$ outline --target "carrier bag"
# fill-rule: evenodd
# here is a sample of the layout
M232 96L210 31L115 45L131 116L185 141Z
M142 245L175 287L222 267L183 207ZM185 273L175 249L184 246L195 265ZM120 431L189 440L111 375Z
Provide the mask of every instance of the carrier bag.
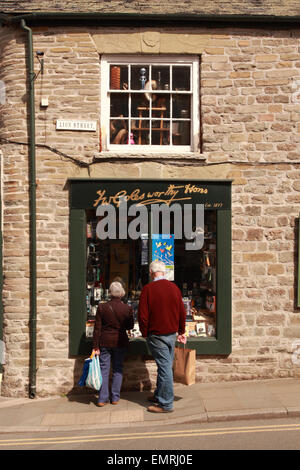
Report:
M173 377L175 382L178 382L186 385L190 385L195 383L195 371L196 355L195 350L191 349L187 349L184 347L175 347L174 355L173 370Z
M99 357L98 355L94 355L91 360L89 364L89 368L87 376L85 383L86 386L98 391L100 390L102 383L102 377L100 367Z
M79 386L85 386L86 384L86 380L89 370L89 365L92 360L91 356L90 358L85 359L83 367L82 375L81 376L78 383Z

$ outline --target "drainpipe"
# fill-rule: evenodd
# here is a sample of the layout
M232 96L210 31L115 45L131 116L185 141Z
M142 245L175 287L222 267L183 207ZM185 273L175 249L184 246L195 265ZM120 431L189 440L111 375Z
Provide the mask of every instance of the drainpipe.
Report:
M34 72L33 49L32 30L26 24L24 19L21 19L21 28L27 32L27 50L28 72L29 94L29 194L30 216L30 318L29 322L30 340L30 353L29 376L29 398L35 398L36 392L36 323L37 319L36 296L37 289L36 262L36 176L35 141L35 105L34 82L35 76Z
M3 155L0 149L0 167L1 165L0 172L0 397L1 395L1 387L3 368L3 364L5 363L4 358L4 350L5 346L3 340L3 296L2 298L3 290L3 265L2 242L2 206L3 176L2 178L3 172Z

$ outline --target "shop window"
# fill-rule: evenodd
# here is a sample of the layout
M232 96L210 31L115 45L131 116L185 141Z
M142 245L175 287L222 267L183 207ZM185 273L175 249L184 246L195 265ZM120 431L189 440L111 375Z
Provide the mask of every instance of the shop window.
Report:
M109 300L109 284L115 280L121 280L124 284L126 296L123 300L132 306L134 311L135 325L133 331L129 332L129 336L133 338L141 336L137 320L138 305L142 287L149 282L149 260L163 260L167 266L167 277L176 283L181 290L184 305L187 313L186 334L188 338L203 337L216 337L216 306L217 302L216 289L216 211L209 210L205 211L204 222L204 243L202 248L198 250L187 250L186 245L188 241L185 237L178 239L174 238L174 217L170 216L170 233L162 233L162 220L159 221L160 229L158 234L143 233L140 239L134 240L129 238L122 240L98 239L96 231L97 225L103 217L96 217L96 210L86 210L86 225L87 229L86 246L87 251L86 264L86 318L87 322L86 333L87 338L92 337L95 318L98 304ZM115 226L119 227L119 221L117 217ZM132 221L128 217L127 226Z
M101 140L103 150L117 150L130 152L141 151L141 149L164 152L173 152L196 151L199 146L199 79L198 75L199 63L197 57L162 57L130 56L122 57L103 56L102 61L101 98Z
M229 354L231 350L231 181L201 182L173 181L125 180L71 180L70 239L70 354L89 354L95 318L98 304L109 300L109 284L118 277L125 283L126 296L123 300L133 306L135 321L134 329L128 333L130 338L129 352L133 354L149 354L146 342L141 338L137 320L139 297L143 286L149 282L149 264L157 257L166 261L168 278L180 288L187 315L186 330L188 345L196 350L198 354ZM166 230L161 213L158 225L154 225L152 216L157 203L165 202L167 206L176 201L183 212L188 202L192 210L192 223L196 220L197 207L201 205L204 209L203 244L195 249L187 249L189 240L184 229L182 238L175 236L178 223L173 213L170 219L170 230ZM140 231L140 237L121 237L120 226L125 222L128 228L134 219L129 211L121 213L119 204L121 200L125 200L128 208L135 207L138 202L147 209L148 226ZM99 225L105 218L97 209L108 204L115 210L116 231L105 238L99 237Z
M97 224L103 218L96 217L96 210L88 210L86 213L86 225L87 229L86 244L86 322L86 338L92 337L98 303L110 301L109 286L113 281L118 281L123 284L126 295L123 301L127 303L133 307L135 324L133 330L128 333L131 338L140 336L137 319L138 302L142 287L149 282L148 261L148 249L149 245L148 234L144 234L140 239L134 240L127 238L126 240L114 239L101 240L97 237L96 230ZM117 226L120 219L116 218Z

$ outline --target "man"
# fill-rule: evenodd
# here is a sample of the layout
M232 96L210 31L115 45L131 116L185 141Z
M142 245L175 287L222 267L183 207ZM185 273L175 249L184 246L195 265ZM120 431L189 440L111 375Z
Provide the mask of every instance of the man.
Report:
M173 383L173 373L172 368L174 356L174 351L177 331L179 335L176 339L180 342L185 343L186 339L184 334L185 330L185 321L186 313L184 307L180 290L177 286L165 278L165 264L159 261L150 263L150 275L153 282L146 285L142 290L140 298L138 316L139 325L142 336L146 338L150 350L157 365L157 379L155 393L147 399L157 405L148 407L148 411L156 413L169 412L173 411L173 402L174 398Z

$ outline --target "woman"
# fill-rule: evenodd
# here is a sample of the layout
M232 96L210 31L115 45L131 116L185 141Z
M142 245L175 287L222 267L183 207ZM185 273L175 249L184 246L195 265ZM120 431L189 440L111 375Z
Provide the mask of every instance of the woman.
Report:
M111 404L117 405L119 401L123 375L123 362L127 349L129 340L126 331L132 329L134 325L133 312L132 308L122 302L121 298L126 294L120 282L112 282L109 289L111 296L111 301L104 303L99 303L96 316L93 338L93 350L96 355L100 355L100 363L102 378L102 384L99 395L97 406L101 407L109 403L109 377L111 361L112 361L112 372L113 370L111 389Z

